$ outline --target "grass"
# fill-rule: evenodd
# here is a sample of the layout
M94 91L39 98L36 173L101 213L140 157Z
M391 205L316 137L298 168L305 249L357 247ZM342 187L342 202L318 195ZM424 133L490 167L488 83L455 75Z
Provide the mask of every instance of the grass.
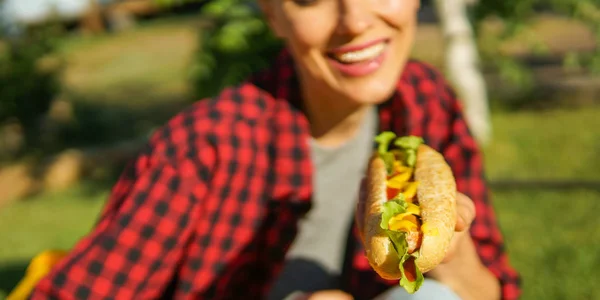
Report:
M24 201L15 203L4 209L0 210L0 239L3 245L0 249L0 299L4 298L3 294L8 294L23 276L29 260L38 253L46 249L68 249L92 227L109 191L103 190L91 192L81 187L65 193L57 194L47 194Z
M12 246L0 248L0 262L28 259L43 248L67 248L92 227L107 195L107 191L102 190L92 193L86 192L82 187L65 193L44 195L13 204L8 208L0 211L0 235L4 244Z
M60 41L59 56L64 60L66 67L63 76L63 93L60 98L66 100L71 104L75 121L68 123L59 141L66 147L94 146L113 143L146 135L173 115L194 100L188 81L188 75L196 46L197 24L193 19L186 18L182 20L156 20L143 25L133 30L115 34L106 34L92 37L86 36L72 36Z
M164 22L114 36L70 39L64 44L62 51L68 62L65 78L67 94L84 117L81 127L89 135L91 127L98 126L105 135L116 135L120 138L138 134L161 122L191 98L185 77L187 66L195 46L193 28L189 20L180 24ZM524 299L600 299L600 288L595 284L600 275L600 258L595 245L600 238L600 220L596 215L600 208L600 193L583 190L554 191L550 190L493 190L493 198L512 262L524 277ZM485 150L487 171L491 179L600 179L600 118L600 107L574 110L557 110L542 112L517 112L495 111L493 115L494 141ZM0 298L11 289L22 276L30 257L45 249L54 248L69 249L90 230L109 192L108 187L92 184L63 193L41 195L26 201L14 203L0 210L0 240L4 244L0 249ZM431 47L432 40L435 45L441 45L438 28L422 27L417 42L417 53L427 60L438 60L442 58L439 47ZM98 138L99 134L93 133L92 139Z
M185 19L171 22L156 21L132 31L127 31L116 35L108 34L97 37L76 37L65 40L60 51L66 59L69 66L65 75L65 83L71 89L88 93L104 91L110 95L122 89L126 90L132 86L144 86L139 92L144 92L148 94L161 93L180 93L171 96L175 98L188 96L186 83L187 75L186 71L195 48L197 31L196 24L193 20ZM128 101L138 105L138 101L146 101L142 97ZM104 100L111 101L113 97L106 97ZM166 101L171 100L158 98L157 100ZM109 91L105 91L108 86Z
M529 178L540 179L600 179L600 129L600 107L589 107L575 110L566 110L511 112L498 112L493 115L494 133L494 140L486 149L486 160L489 176L495 179L525 179Z
M513 264L523 276L524 292L523 299L600 299L600 289L597 284L600 273L597 267L600 263L597 247L600 236L600 219L596 216L600 208L600 192L593 192L582 190L576 190L565 192L543 191L495 191L493 197L499 216L501 225L508 243L508 249Z
M554 191L550 190L516 190L510 191L494 190L493 199L499 215L499 220L506 237L511 260L524 278L524 299L600 299L600 290L596 282L600 275L597 267L600 263L597 247L600 236L600 220L597 216L600 206L600 192L585 190ZM600 180L600 131L596 130L600 125L600 107L566 110L511 112L497 112L493 114L494 140L486 149L486 165L490 179L497 179Z

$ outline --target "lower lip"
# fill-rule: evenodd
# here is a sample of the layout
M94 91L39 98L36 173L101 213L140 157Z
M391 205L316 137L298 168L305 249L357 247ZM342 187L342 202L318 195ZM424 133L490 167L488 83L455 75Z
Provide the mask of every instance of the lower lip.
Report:
M331 65L342 73L348 76L355 77L365 76L370 74L378 70L381 66L385 58L387 49L380 54L376 57L370 60L355 63L347 64L342 63L332 58L327 58Z

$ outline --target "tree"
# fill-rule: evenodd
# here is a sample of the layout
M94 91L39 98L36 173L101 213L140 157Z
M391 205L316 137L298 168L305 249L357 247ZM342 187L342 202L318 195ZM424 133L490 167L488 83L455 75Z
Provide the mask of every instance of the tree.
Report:
M36 146L40 140L40 121L47 111L55 97L60 91L60 74L62 66L61 61L52 56L56 51L55 39L60 34L56 27L52 26L26 29L18 36L10 36L6 34L4 28L0 28L0 128L1 132L0 139L0 160L12 157L25 146ZM20 142L17 146L8 146L14 144L13 140L24 140L24 144ZM10 130L10 134L5 130Z
M192 71L192 78L197 97L202 98L213 96L225 87L238 84L251 74L268 67L275 56L281 51L283 43L272 34L266 22L262 17L258 8L251 1L237 0L218 0L210 3L203 7L201 14L204 19L208 20L209 25L201 30L200 35L201 50L196 53L196 58Z
M445 62L450 79L464 103L466 119L472 132L481 145L485 145L491 138L491 124L489 114L487 91L485 81L479 67L479 58L478 49L473 30L468 15L467 0L435 0L435 5L446 43Z

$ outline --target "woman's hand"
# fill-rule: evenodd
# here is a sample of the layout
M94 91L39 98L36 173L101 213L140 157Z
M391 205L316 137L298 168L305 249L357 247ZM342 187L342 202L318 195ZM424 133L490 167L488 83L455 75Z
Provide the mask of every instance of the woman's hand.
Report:
M471 199L465 195L457 191L456 204L456 213L457 215L455 228L455 232L451 241L447 254L440 264L435 268L427 273L429 277L442 281L449 275L447 271L451 269L455 265L460 265L466 262L473 262L478 261L476 253L470 235L469 229L475 217L475 206Z
M481 262L470 234L469 229L475 217L475 207L471 199L459 192L456 199L457 209L456 207L457 219L454 235L448 252L442 263L426 274L430 277L448 286L458 294L464 300L497 299L500 297L500 285L497 279Z
M473 202L470 198L463 194L457 191L456 202L456 212L457 216L455 228L455 233L451 241L450 247L442 263L447 263L454 259L461 247L460 247L465 241L465 236L468 240L470 226L474 219L476 215L475 207Z
M476 215L473 201L465 195L457 191L456 204L456 210L457 218L455 226L455 233L451 242L451 246L445 258L441 263L446 263L453 259L459 248L460 243L464 240L465 235L468 236L470 226ZM355 221L361 238L364 243L363 229L365 204L366 200L366 190L363 188L366 182L364 178L361 182L355 216Z
M455 233L451 241L451 245L443 261L435 268L427 273L428 277L438 281L452 288L461 298L466 300L475 299L498 299L500 292L499 282L489 270L482 264L470 235L469 229L476 215L475 205L469 197L457 191L456 202L456 210L457 218L455 226ZM360 235L364 243L363 229L365 201L365 196L362 192L359 197L355 219ZM364 179L361 185L361 192L363 191Z

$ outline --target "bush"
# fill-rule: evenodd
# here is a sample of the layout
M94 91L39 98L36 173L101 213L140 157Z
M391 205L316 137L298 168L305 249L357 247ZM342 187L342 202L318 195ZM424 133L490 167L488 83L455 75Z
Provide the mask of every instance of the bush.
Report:
M48 35L48 30L40 29L30 33L25 36L15 40L6 40L2 42L0 53L0 86L4 87L0 91L0 122L4 122L12 118L19 120L22 124L29 124L38 116L46 112L53 98L59 91L59 84L58 80L59 70L49 57L55 50L52 42Z
M238 84L251 74L267 67L275 56L283 49L281 41L274 37L261 15L259 10L250 2L239 0L218 0L205 5L201 12L201 16L208 21L208 26L200 31L200 48L196 54L191 76L197 99L214 96L225 87Z
M0 97L0 125L9 122L17 122L23 127L30 143L34 139L38 121L48 110L52 101L60 90L59 77L61 68L60 62L51 56L55 52L54 37L57 33L52 26L31 30L16 38L0 38Z

